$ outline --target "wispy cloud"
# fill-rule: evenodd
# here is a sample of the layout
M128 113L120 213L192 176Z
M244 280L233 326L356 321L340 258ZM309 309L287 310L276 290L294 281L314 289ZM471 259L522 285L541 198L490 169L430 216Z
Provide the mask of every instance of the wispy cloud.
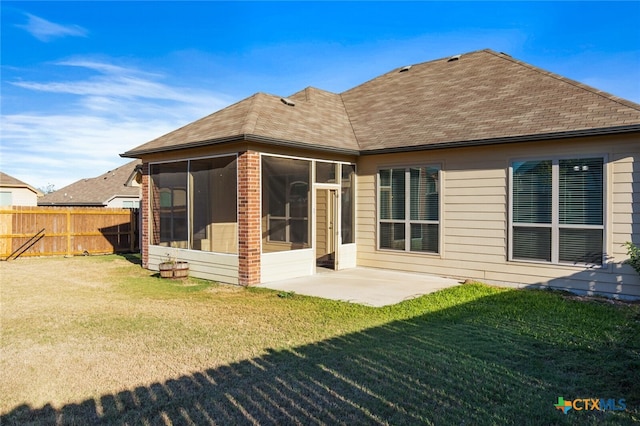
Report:
M229 98L198 88L171 85L161 81L164 77L158 73L151 73L102 61L80 59L58 63L58 65L80 67L92 74L87 77L75 80L42 82L30 81L12 82L13 85L32 91L54 93L70 102L64 106L63 113L46 110L8 114L2 115L1 122L3 143L0 147L3 171L36 187L42 187L52 184L58 189L79 179L95 176L130 160L120 158L119 154L223 107L229 103Z
M133 68L128 68L106 63L83 60L72 60L57 63L56 65L82 68L100 73L84 80L49 82L18 81L10 83L16 86L36 91L83 96L100 96L114 99L118 98L128 100L140 98L180 102L193 105L203 100L202 90L192 90L188 88L174 88L155 80L160 79L161 75L144 72Z
M88 31L83 27L76 25L63 25L52 22L31 14L26 13L28 20L27 24L17 26L24 29L37 39L44 42L48 42L54 39L68 36L79 37L85 37L88 35Z

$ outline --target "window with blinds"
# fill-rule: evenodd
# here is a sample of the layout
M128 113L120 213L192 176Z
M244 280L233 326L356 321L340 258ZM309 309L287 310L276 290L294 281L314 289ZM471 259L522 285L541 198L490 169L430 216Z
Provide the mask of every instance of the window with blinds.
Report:
M602 265L604 252L604 158L582 158L513 162L511 169L511 233L510 258L514 260L528 260L558 263Z
M439 168L434 166L398 168L380 170L378 174L378 222L379 248L405 251L435 253L439 252Z

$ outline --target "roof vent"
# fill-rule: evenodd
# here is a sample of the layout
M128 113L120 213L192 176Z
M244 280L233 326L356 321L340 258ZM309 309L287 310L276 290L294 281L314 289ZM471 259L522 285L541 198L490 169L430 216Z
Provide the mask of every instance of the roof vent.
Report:
M287 98L280 98L281 102L288 106L295 106L295 102Z
M461 56L459 53L458 55L450 56L452 57L448 58L447 62L450 62L459 60Z
M402 67L399 71L400 73L409 71L411 69L412 65L410 65Z
M501 54L508 57L510 57L512 56L504 52L498 52Z

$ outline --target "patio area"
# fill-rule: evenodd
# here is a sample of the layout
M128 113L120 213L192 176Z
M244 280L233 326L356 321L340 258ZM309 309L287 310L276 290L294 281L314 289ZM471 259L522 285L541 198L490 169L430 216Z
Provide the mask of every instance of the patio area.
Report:
M281 291L293 292L297 294L343 301L375 307L380 307L395 304L443 289L462 284L459 280L424 274L412 273L371 268L358 267L339 271L318 268L318 273L312 276L265 283L256 286Z

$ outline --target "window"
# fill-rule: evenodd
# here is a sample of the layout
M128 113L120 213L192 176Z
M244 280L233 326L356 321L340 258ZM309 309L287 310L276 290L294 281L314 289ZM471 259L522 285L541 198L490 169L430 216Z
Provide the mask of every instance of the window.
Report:
M151 166L153 209L153 244L183 248L187 247L188 238L186 194L187 190L187 179L188 161L170 163L156 164Z
M378 184L379 248L417 252L438 253L439 249L439 168L434 166L383 169L378 172Z
M317 161L316 164L316 183L336 183L336 169L338 165L335 163L321 162Z
M237 172L236 157L221 157L192 160L190 164L190 185L191 214L190 227L191 234L190 249L227 253L237 253L237 192L236 188Z
M7 191L3 191L1 192L0 193L0 206L11 206L12 204L12 192Z
M153 164L151 170L153 217L153 229L152 244L157 245L223 253L237 253L237 177L235 156L218 157L169 163Z
M555 263L588 264L602 265L604 250L604 158L582 158L578 159L539 160L514 162L511 168L511 251L510 258L514 260L528 260Z
M309 200L311 161L303 160L265 156L262 156L262 197L263 227L266 231L263 240L263 252L292 250L310 247L309 236L310 198Z

